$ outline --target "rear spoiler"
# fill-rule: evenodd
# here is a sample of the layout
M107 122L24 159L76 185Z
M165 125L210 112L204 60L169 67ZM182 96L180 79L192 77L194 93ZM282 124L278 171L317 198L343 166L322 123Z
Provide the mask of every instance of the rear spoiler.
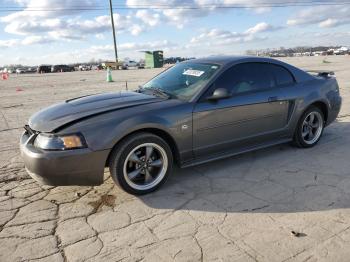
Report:
M314 70L310 70L312 71L306 71L309 73L313 75L314 75L327 78L335 75L336 74L332 71L315 70Z

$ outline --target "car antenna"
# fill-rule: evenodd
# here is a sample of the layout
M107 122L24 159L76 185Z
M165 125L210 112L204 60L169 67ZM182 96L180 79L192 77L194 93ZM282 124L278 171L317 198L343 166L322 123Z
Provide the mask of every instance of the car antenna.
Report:
M127 92L128 90L128 83L129 82L125 81L125 86Z

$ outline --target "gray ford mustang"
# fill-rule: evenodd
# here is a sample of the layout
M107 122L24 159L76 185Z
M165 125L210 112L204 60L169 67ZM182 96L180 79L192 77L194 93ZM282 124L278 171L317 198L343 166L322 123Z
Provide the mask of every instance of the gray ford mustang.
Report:
M112 177L127 193L144 194L153 191L163 184L170 174L175 163L181 167L186 167L286 142L293 141L296 146L306 148L314 146L319 140L325 127L337 118L341 105L341 99L337 82L331 72L319 72L313 75L285 63L273 59L253 57L210 57L212 58L190 60L176 65L158 75L134 92L108 93L74 98L42 110L31 117L20 142L21 151L28 173L35 179L45 184L54 185L95 185L103 183L104 168L108 166Z

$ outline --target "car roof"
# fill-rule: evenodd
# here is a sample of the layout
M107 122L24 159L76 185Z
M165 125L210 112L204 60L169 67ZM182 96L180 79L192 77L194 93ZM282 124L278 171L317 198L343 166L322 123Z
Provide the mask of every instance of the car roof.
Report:
M192 63L190 62L205 63L211 63L223 65L227 65L238 62L265 62L279 63L280 61L273 59L265 57L247 56L235 56L231 55L233 56L211 56L202 58L187 60L186 62Z
M284 62L276 59L264 57L250 56L211 56L197 59L188 60L182 63L206 63L217 64L221 66L221 70L225 70L231 66L235 64L251 62L264 63L269 63L282 66L287 69L293 74L296 81L298 82L307 81L313 79L311 75L305 72L304 71Z

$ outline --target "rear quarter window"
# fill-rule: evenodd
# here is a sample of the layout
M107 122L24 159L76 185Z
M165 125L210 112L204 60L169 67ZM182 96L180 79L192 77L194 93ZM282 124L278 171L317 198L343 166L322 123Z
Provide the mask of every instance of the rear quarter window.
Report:
M295 81L293 76L288 70L281 66L275 65L270 65L271 71L273 72L277 86L286 86L293 85Z

